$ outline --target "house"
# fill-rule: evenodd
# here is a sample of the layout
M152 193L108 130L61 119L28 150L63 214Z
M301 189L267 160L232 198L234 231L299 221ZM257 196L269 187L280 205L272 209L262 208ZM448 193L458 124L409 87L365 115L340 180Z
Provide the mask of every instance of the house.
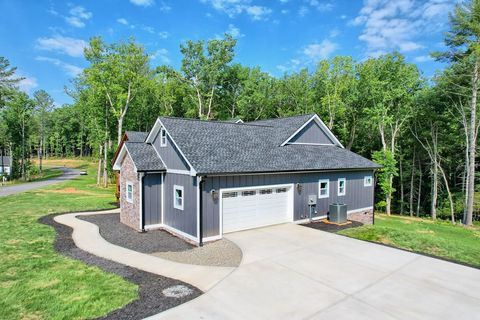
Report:
M380 166L346 149L316 114L297 116L249 122L236 121L211 121L166 117L159 117L149 133L126 133L139 138L124 141L115 157L113 169L120 171L120 218L123 223L139 231L162 228L189 241L197 244L222 238L224 233L288 222L297 222L325 218L330 204L338 202L348 204L348 218L370 224L373 219L374 187L373 179L374 173Z
M11 168L12 162L11 156L0 156L0 176L4 175L9 176L10 176L11 172Z

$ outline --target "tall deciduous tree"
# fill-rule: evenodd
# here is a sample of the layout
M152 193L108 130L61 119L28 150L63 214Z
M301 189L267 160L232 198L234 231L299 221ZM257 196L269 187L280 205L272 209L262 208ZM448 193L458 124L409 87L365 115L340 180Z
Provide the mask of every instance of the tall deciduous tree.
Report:
M12 145L13 157L15 161L14 166L14 175L20 175L24 181L27 179L27 171L29 164L29 150L27 143L31 130L31 122L34 105L33 101L28 96L28 95L22 92L16 92L7 104L5 112L5 119L7 126L7 131Z
M224 79L228 67L234 56L234 48L236 44L236 40L229 34L225 34L224 39L216 39L210 40L206 43L203 41L188 41L180 46L180 50L183 55L181 70L182 70L184 79L193 87L197 109L198 118L202 118L209 119L213 117L214 98Z
M395 53L376 58L371 58L364 62L359 68L360 94L367 102L366 112L369 116L369 122L372 128L376 128L379 134L383 151L386 157L391 157L395 159L397 140L404 126L413 114L413 105L416 93L421 87L420 75L418 70L415 65L406 63L403 56ZM384 189L390 191L386 193L386 213L391 214L392 193L396 190L393 187L393 179L394 175L385 175L386 183L389 187Z
M95 37L90 40L89 46L85 51L85 58L92 64L84 70L84 83L88 86L96 93L101 95L105 98L112 113L115 117L117 121L117 144L120 143L123 132L123 125L125 117L130 106L145 83L149 78L150 71L149 64L149 58L142 47L136 44L133 39L123 43L105 44L100 37Z
M480 0L472 0L457 4L454 11L450 16L450 31L445 34L445 43L451 49L446 52L433 54L437 59L449 61L455 63L465 63L471 66L470 71L470 96L469 113L468 118L465 124L468 137L466 166L467 168L466 208L463 222L467 225L471 225L473 216L475 184L475 164L478 130L479 125L477 112L477 97L479 88L480 74Z
M37 150L39 162L39 169L41 173L43 169L42 166L42 162L44 157L44 153L46 134L46 127L49 115L52 110L54 105L54 101L47 92L43 90L39 90L34 93L35 113L38 124L38 148Z

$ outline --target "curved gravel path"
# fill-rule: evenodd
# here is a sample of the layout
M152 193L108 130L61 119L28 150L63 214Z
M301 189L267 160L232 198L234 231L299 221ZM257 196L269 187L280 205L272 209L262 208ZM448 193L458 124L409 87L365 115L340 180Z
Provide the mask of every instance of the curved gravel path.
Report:
M54 228L56 232L56 236L54 244L54 249L61 254L71 258L83 261L87 264L96 266L107 272L114 273L139 286L139 298L101 318L102 319L125 319L132 320L141 319L161 312L191 300L201 295L202 291L195 287L184 282L174 279L147 272L137 269L96 256L80 249L76 246L72 238L72 228L56 222L53 218L58 214L41 217L38 221L43 224L48 225ZM172 291L175 293L180 288L188 294L181 296L173 296L168 293Z
M63 167L52 167L55 169L59 169L63 171L63 173L61 176L46 180L39 181L33 182L29 182L21 184L9 186L0 186L0 197L24 192L57 183L73 179L80 175L80 170Z
M222 239L214 242L204 244L203 248L192 245L177 237L163 230L152 230L142 233L136 231L120 222L119 213L113 213L111 214L98 214L77 216L78 219L84 220L93 223L99 227L100 234L104 239L113 244L143 253L151 254L158 257L182 263L207 266L237 267L240 263L242 259L242 251L236 244L226 239Z

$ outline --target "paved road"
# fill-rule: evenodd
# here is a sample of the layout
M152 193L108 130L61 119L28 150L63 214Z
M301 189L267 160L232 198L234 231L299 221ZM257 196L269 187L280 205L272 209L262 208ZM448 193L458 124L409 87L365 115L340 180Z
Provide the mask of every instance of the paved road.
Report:
M46 180L34 182L25 183L17 185L7 186L0 186L0 197L9 195L23 192L47 186L56 183L72 179L78 176L80 172L80 170L61 167L57 168L63 171L63 175L61 176Z
M152 317L151 319L344 319L377 319L382 320L409 319L478 319L480 312L480 270L391 248L291 224L270 227L229 234L225 237L239 245L244 254L242 264L232 273L210 290L198 298Z

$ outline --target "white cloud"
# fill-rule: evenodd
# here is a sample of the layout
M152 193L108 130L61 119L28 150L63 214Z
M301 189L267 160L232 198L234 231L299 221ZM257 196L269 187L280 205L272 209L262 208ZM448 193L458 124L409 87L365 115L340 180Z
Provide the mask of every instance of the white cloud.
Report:
M141 29L151 34L154 34L155 33L155 29L153 27L144 25L140 28L143 28Z
M289 10L283 9L281 11L282 14L286 14L289 13Z
M164 2L162 1L160 4L160 8L159 6L160 11L167 12L171 10L171 6L170 6Z
M261 6L253 5L255 6L250 6L246 7L245 12L254 20L261 20L265 19L265 16L269 15L272 11L271 9Z
M68 55L74 57L79 57L83 56L84 49L87 47L87 43L83 40L56 35L56 36L49 38L41 38L37 39L36 44L36 48L43 50L52 51L57 51Z
M246 35L242 34L239 28L232 24L229 24L226 33L230 34L232 37L238 39L245 36Z
M227 14L230 18L234 18L237 15L244 13L250 16L254 20L268 20L268 16L272 13L271 9L267 7L254 4L252 4L250 0L201 0L201 2L210 4L214 9L220 12Z
M169 37L169 33L166 31L160 31L159 33L158 31L158 36L162 39L167 39Z
M120 18L116 20L118 21L117 22L124 25L129 25L128 21L124 18Z
M153 54L152 53L151 58L155 60L160 60L161 63L166 64L170 64L171 61L169 57L168 58L169 53L167 49L163 48L162 48L158 50Z
M298 15L301 17L306 16L304 15L308 14L309 10L308 7L304 6L301 6L298 11Z
M448 13L453 7L455 1L449 0L364 0L364 4L358 16L350 21L350 25L357 26L364 26L359 39L367 44L366 54L369 56L376 56L392 50L398 50L401 52L409 52L424 48L424 46L421 42L421 37L433 31L437 31L443 28L447 21Z
M85 26L85 22L93 17L92 13L86 10L84 7L80 6L75 6L69 10L69 16L64 17L65 21L69 24L73 26L78 28L82 28Z
M418 56L414 58L414 61L420 63L426 62L433 61L432 57L427 55L421 55L423 56Z
M154 0L130 0L131 3L135 5L146 7L152 6L155 2Z
M337 49L338 45L327 39L326 39L319 43L313 43L306 46L302 51L309 61L314 62L318 60L330 58L328 57Z
M314 0L310 0L309 3L310 5L316 9L321 12L331 11L332 10L334 6L332 3L324 1Z
M17 72L17 75L23 78L18 84L19 89L24 92L29 93L34 89L38 87L38 83L36 78L22 75L20 72Z
M83 69L74 65L70 64L67 63L58 59L40 56L35 58L35 60L40 61L42 61L50 63L58 67L64 71L68 75L74 77L81 73Z
M276 66L277 69L283 73L292 71L296 71L304 67L314 64L316 64L319 60L328 59L332 54L338 47L337 44L328 39L324 39L323 41L319 42L315 42L307 45L302 48L298 53L297 57L291 59L285 63Z

